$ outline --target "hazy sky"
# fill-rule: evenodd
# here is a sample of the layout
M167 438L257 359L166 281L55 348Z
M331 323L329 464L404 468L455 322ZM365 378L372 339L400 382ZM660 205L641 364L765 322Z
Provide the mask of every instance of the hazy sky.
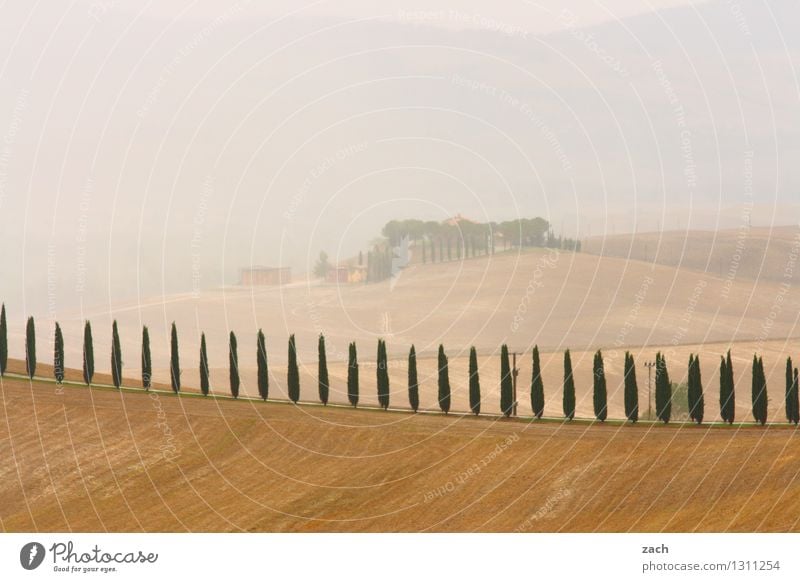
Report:
M323 248L335 258L351 256L367 246L388 219L414 216L439 220L458 212L482 221L541 215L567 234L585 235L661 228L735 228L746 219L758 224L797 223L800 149L799 39L792 26L800 17L797 1L723 0L712 2L371 2L203 2L13 2L0 7L0 235L7 267L0 281L0 296L27 309L113 301L235 283L239 267L250 264L288 264L302 272Z

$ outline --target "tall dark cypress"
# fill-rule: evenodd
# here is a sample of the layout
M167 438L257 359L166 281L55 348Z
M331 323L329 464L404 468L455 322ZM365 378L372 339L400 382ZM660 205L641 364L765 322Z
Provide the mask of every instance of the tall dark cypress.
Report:
M419 406L419 390L417 368L415 347L412 343L409 353L408 360L408 389L409 403L413 411L417 413Z
M720 415L724 423L728 421L726 414L726 404L729 397L727 389L727 378L726 361L724 356L721 356L719 374L719 386L720 384L719 393Z
M57 383L61 384L64 379L65 370L64 359L64 341L62 331L59 324L56 322L55 326L54 347L54 376Z
M657 353L656 358L656 375L655 379L656 391L656 414L658 419L665 423L669 422L671 417L672 397L672 389L666 362L665 358L661 353Z
M91 323L86 320L84 329L83 348L83 376L84 382L89 386L93 380L94 370L93 338L92 335Z
M759 368L760 390L757 401L758 403L759 421L762 425L765 425L768 419L768 388L765 370L764 369L763 357L759 355Z
M205 334L201 332L201 339L199 361L199 369L201 388L202 395L208 396L210 389L210 379L209 362L207 354L207 350Z
M377 351L377 368L376 375L379 405L384 409L388 409L390 398L390 387L388 371L388 366L386 345L385 341L379 339Z
M269 386L268 363L264 332L260 328L257 335L257 382L259 395L263 400L267 400L269 393Z
M500 386L500 403L501 413L508 417L513 413L513 380L509 360L509 353L507 345L503 344L501 347Z
M696 395L694 383L694 354L690 352L689 364L688 362L687 391L687 402L690 419L694 422L694 412L696 405Z
M574 377L572 367L570 350L566 350L564 354L564 371L563 392L562 405L564 416L569 420L574 420L576 403Z
M532 356L532 371L531 394L531 403L533 415L538 419L542 417L545 403L543 383L541 371L539 351L538 346L534 346Z
M481 395L479 374L476 349L473 345L470 350L469 363L469 391L470 409L473 414L478 415L480 414L481 406Z
M142 335L141 369L142 375L142 384L145 389L149 390L152 383L152 361L151 354L149 330L147 326L143 326Z
M448 359L444 351L443 345L440 344L438 352L438 397L440 409L446 414L449 412L451 404L451 390L449 378Z
M762 425L766 424L767 418L767 387L765 374L763 366L763 359L754 354L752 373L752 411L754 420Z
M731 351L729 350L726 357L722 358L720 370L720 409L722 421L731 424L735 421L735 396L734 375L732 363Z
M0 376L4 375L7 369L8 355L8 333L5 304L0 307Z
M607 418L607 382L604 369L604 363L602 353L599 349L594 356L593 371L593 404L595 417L603 423Z
M792 421L796 426L800 421L800 406L798 406L797 396L800 389L800 383L798 379L798 370L796 367L794 370L794 377L793 386L792 390L795 396L794 403L794 417Z
M318 389L320 401L323 405L327 405L329 397L329 376L327 367L327 363L325 341L324 335L320 333L318 341Z
M170 348L171 353L170 364L170 372L171 386L174 393L179 393L181 386L181 375L179 355L178 336L177 330L175 322L172 322Z
M27 321L26 332L25 352L26 354L26 370L28 375L31 379L34 377L37 363L36 358L36 347L35 324L33 317L29 317Z
M289 337L288 348L288 361L287 380L288 396L292 402L297 403L299 399L300 395L299 372L298 367L296 345L294 333Z
M111 361L112 382L115 387L119 389L122 381L122 359L120 342L117 323L115 319L112 324L112 338Z
M238 398L240 387L240 377L238 367L238 342L235 334L232 330L229 335L229 368L230 392L234 399Z
M638 387L636 375L635 363L633 355L628 352L625 353L624 376L624 399L626 419L635 424L638 420L638 414L639 410L638 399Z
M353 407L357 407L359 399L359 374L358 367L357 350L355 342L349 343L348 374L347 380L348 396L348 400Z
M786 373L786 387L785 408L787 421L796 425L800 422L800 403L798 400L798 392L793 373L793 362L791 357L787 358Z
M704 399L699 355L691 355L689 365L688 388L688 396L689 414L691 419L698 424L703 423L704 413Z

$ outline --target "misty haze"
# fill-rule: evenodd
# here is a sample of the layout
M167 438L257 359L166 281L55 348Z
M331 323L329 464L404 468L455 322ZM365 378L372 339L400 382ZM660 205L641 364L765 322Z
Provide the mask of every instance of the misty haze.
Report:
M499 2L440 0L411 4L406 0L325 2L93 1L28 3L15 0L0 7L0 301L4 306L0 337L3 407L0 475L20 464L0 492L0 528L15 531L798 531L798 381L800 286L800 4L793 0ZM205 505L193 508L175 493L189 483L203 483ZM453 475L492 462L452 491ZM89 482L73 477L78 465L93 475ZM736 514L717 510L724 503L742 504Z

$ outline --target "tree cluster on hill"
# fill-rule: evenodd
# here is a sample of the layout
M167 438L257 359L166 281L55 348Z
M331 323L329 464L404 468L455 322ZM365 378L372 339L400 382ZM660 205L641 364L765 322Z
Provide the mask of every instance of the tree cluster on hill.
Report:
M422 262L441 262L455 258L466 258L495 253L495 239L500 239L504 249L530 247L557 248L565 250L580 251L580 241L554 234L548 221L539 217L496 222L481 223L465 219L458 219L442 222L415 219L393 220L386 223L382 230L382 234L386 239L389 246L399 246L404 238L414 242L416 248L421 248Z

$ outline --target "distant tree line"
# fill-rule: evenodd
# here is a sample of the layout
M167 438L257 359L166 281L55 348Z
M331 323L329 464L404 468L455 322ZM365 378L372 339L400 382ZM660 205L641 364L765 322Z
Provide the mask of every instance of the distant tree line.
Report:
M678 392L671 380L665 355L658 352L655 363L655 410L657 420L665 424L672 421L673 407ZM691 353L687 370L686 404L690 421L702 425L705 415L705 403L699 356ZM762 426L768 422L768 390L763 358L754 354L752 367L751 398L753 419ZM732 424L735 419L735 381L731 351L721 358L719 378L720 415L724 423ZM516 410L516 370L512 369L508 345L502 344L500 352L500 413L506 417L514 415ZM597 421L604 422L608 419L607 384L603 352L598 349L593 358L592 390L594 415ZM626 420L634 424L640 420L636 367L633 354L625 352L623 373L624 408ZM545 394L539 348L534 345L531 357L531 379L529 391L532 417L536 421L545 417ZM377 399L380 407L389 410L391 394L387 345L385 339L377 339L376 372ZM797 425L800 421L800 404L798 398L798 370L788 357L785 372L785 415L788 422ZM562 416L569 421L576 417L575 381L570 350L565 350L563 359ZM446 414L450 413L452 396L448 359L443 346L439 344L437 358L438 408ZM477 350L474 346L469 349L468 382L469 412L479 416L483 410ZM269 400L269 374L266 341L262 330L258 330L256 337L257 393L262 400ZM300 402L300 380L296 341L293 333L288 340L287 394L292 403ZM123 357L118 326L115 319L112 324L110 357L112 385L118 389L123 387ZM415 413L421 407L416 348L412 345L408 353L407 394L408 404ZM347 398L352 407L359 405L359 369L356 342L349 344L347 371ZM324 406L329 403L330 383L324 334L318 336L318 399ZM95 371L92 326L88 320L84 323L82 371L84 384L92 385ZM239 371L238 338L232 330L229 334L229 394L235 399L239 397L241 381ZM37 362L35 318L28 317L25 331L25 370L28 378L35 378ZM170 384L177 395L182 387L177 327L173 322L170 334ZM141 384L146 391L152 388L152 360L149 330L144 326L141 338ZM64 338L60 325L56 322L54 336L53 374L57 383L64 382L66 372ZM199 364L201 393L206 396L212 392L205 333L201 333ZM0 375L8 374L8 330L5 305L0 308Z
M551 248L580 252L581 244L579 240L555 235L548 221L540 217L499 222L480 223L464 219L449 222L425 221L417 219L393 220L386 223L382 230L383 239L373 244L366 257L366 282L375 282L385 280L392 276L393 249L401 245L404 239L412 243L419 260L423 263L438 263L495 254L498 239L503 249L532 247ZM326 268L322 255L313 272L323 272ZM364 262L363 253L359 253L359 266Z

